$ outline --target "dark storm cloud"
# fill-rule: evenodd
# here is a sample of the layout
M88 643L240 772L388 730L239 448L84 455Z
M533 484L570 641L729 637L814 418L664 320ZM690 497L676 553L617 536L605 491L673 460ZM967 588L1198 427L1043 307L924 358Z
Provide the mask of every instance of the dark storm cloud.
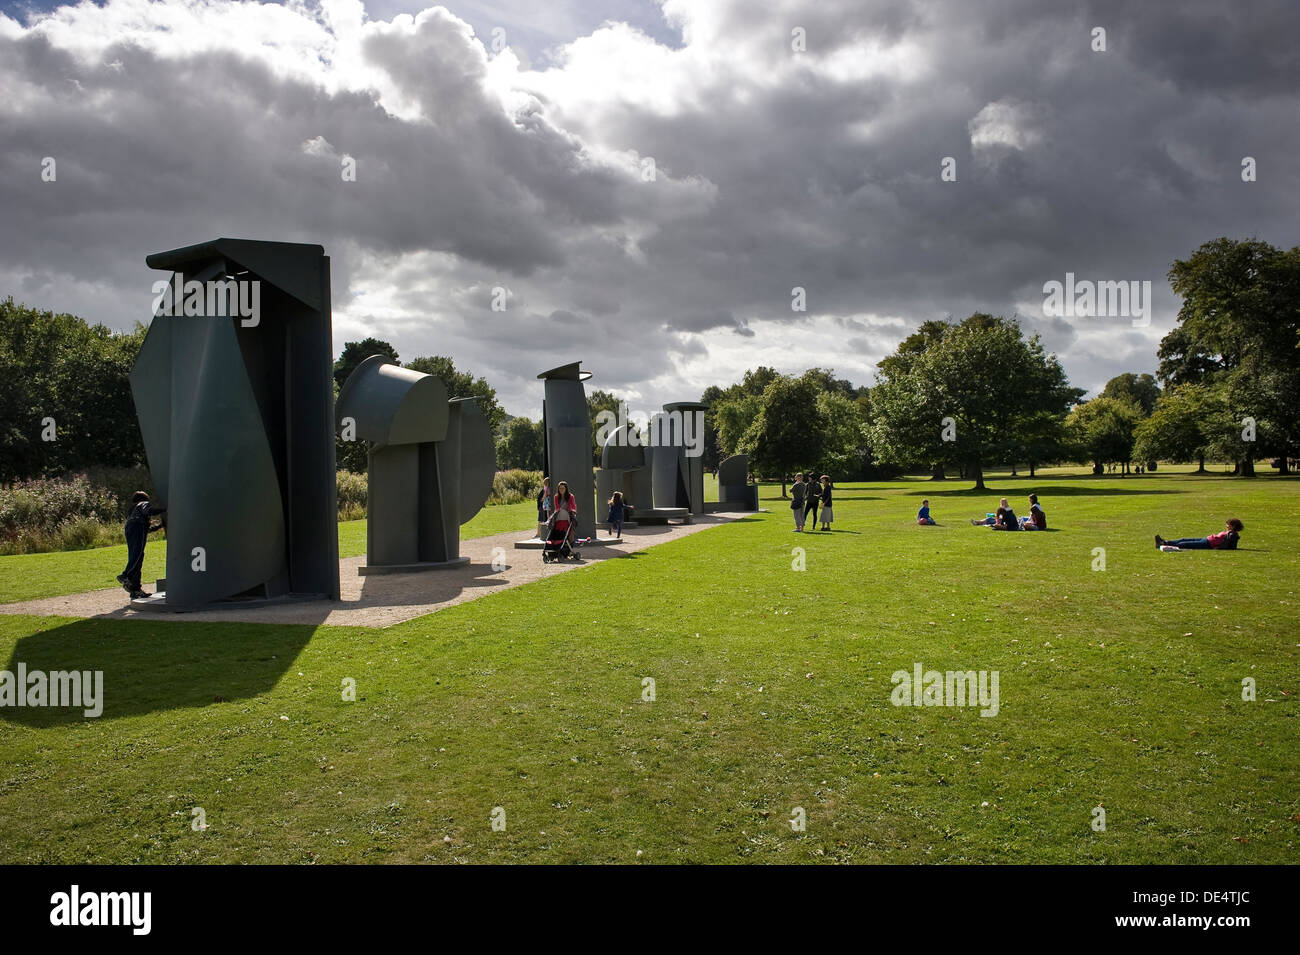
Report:
M536 372L585 355L600 388L640 393L650 402L693 397L723 373L779 357L793 371L842 359L865 384L872 364L921 321L982 311L1018 315L1082 386L1095 387L1117 372L1153 370L1155 345L1178 307L1164 279L1171 262L1212 237L1255 235L1281 246L1298 244L1295 14L1286 3L1250 4L1248 18L1214 4L875 2L693 4L671 0L664 10L673 46L612 26L559 52L554 68L501 78L509 59L493 61L454 9L368 29L358 38L308 22L300 47L320 46L299 72L281 68L296 55L201 44L179 58L139 33L115 43L62 30L0 28L0 208L0 273L23 298L122 326L146 314L145 253L222 234L321 242L333 256L337 337L388 336L405 357L443 352L497 384L513 411L537 410ZM1043 284L1070 273L1092 280L1151 280L1156 304L1149 329L1118 320L1043 316ZM39 182L41 157L58 158L58 183ZM340 157L356 157L358 182L341 182ZM1242 157L1258 160L1259 182L1241 182ZM494 288L509 290L508 311L491 311ZM1106 28L1107 51L1090 49L1093 27ZM957 182L940 181L943 158L956 160ZM796 286L806 294L806 313L790 308ZM806 35L807 52L790 49L794 28Z

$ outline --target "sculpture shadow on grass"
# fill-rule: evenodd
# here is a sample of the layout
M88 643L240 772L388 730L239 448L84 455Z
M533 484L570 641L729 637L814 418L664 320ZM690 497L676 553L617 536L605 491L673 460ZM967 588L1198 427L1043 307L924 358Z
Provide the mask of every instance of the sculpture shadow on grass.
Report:
M102 713L93 720L102 721L252 698L272 690L316 632L314 626L159 621L155 623L86 619L44 629L19 640L5 669L16 674L21 662L27 672L86 671L102 673ZM83 706L8 706L0 707L0 719L37 729L90 721Z

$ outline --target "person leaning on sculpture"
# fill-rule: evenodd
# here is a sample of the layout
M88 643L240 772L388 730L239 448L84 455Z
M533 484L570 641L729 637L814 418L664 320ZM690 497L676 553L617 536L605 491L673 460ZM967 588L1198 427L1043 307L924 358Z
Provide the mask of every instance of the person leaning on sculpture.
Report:
M151 596L141 588L142 567L148 534L161 529L165 526L165 519L156 524L150 525L150 517L156 514L165 514L167 507L151 504L148 493L139 490L132 495L130 508L124 528L127 545L127 563L124 571L115 578L134 599Z

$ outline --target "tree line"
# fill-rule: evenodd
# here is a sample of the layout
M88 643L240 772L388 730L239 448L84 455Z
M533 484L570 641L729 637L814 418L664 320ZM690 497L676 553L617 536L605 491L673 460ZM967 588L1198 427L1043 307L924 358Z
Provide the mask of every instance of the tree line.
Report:
M941 479L953 471L983 488L983 470L994 464L1034 470L1050 463L1089 462L1097 474L1113 464L1126 471L1133 463L1229 461L1243 477L1254 473L1254 461L1269 457L1284 474L1300 449L1300 247L1284 251L1256 239L1209 241L1168 270L1171 287L1183 300L1175 326L1159 343L1157 374L1119 374L1091 401L1070 384L1056 355L1048 353L1037 335L1026 338L1016 319L976 312L962 321L926 321L881 361L871 386L856 385L820 367L793 376L760 366L729 386L710 385L699 397L707 404L704 466L711 469L730 454L748 453L752 472L784 482L796 471L814 469L846 478L887 478L918 467ZM0 308L0 482L95 467L130 467L145 461L127 376L145 336L142 324L126 333L17 303L10 296ZM499 467L538 470L543 467L543 423L506 414L492 386L443 355L414 358L404 366L440 378L452 397L477 397L496 436ZM334 367L336 390L363 359L379 353L399 363L395 347L378 338L346 343ZM360 442L338 442L339 468L365 471L365 449ZM600 411L618 411L618 395L595 389L587 396L594 432Z

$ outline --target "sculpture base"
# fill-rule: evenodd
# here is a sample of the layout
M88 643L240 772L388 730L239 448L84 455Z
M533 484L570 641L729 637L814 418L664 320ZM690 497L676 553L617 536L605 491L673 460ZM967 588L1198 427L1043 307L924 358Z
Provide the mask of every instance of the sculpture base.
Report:
M450 561L436 562L420 562L397 565L366 565L358 568L358 576L366 576L392 574L414 573L437 570L452 569L468 565L471 559L467 556L463 556Z
M260 608L278 604L325 600L329 599L323 594L288 594L271 597L230 598L197 605L181 606L167 604L165 591L159 590L148 597L130 600L129 605L132 610L148 612L181 613L218 609L222 610L248 608Z
M636 519L639 524L656 524L661 525L666 524L671 520L680 520L685 524L692 523L692 516L689 508L668 508L636 509Z
M626 538L603 536L598 536L582 544L578 548L593 546L601 546L622 543ZM542 549L545 542L543 538L536 537L514 542L514 548L519 549ZM625 523L624 527L629 526Z

